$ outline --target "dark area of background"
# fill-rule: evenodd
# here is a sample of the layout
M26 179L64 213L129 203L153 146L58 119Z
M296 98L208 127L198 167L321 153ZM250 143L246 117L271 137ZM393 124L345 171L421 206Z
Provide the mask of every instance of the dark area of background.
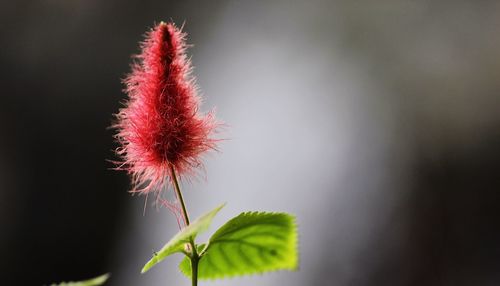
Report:
M283 209L298 214L301 234L301 271L206 284L281 285L498 285L500 281L500 35L500 5L495 1L263 1L214 1L203 3L192 1L133 1L51 0L43 1L0 1L0 285L40 285L58 281L89 278L107 272L114 273L109 285L175 285L188 282L175 273L174 260L141 277L137 269L168 236L157 236L159 226L176 232L173 218L161 223L154 219L169 213L152 211L142 217L143 200L128 195L129 181L126 174L109 170L114 148L113 131L108 128L124 97L121 82L142 34L156 22L171 19L180 24L185 20L197 76L207 99L206 109L216 105L223 119L232 126L228 136L234 139L207 166L210 190L190 198L198 214L221 201L228 201L234 212L250 208ZM236 187L216 198L219 174L230 171L227 180L221 179L221 186ZM262 179L268 180L273 192L253 184ZM170 266L172 275L159 274ZM263 201L264 194L273 201ZM244 192L246 184L253 189Z

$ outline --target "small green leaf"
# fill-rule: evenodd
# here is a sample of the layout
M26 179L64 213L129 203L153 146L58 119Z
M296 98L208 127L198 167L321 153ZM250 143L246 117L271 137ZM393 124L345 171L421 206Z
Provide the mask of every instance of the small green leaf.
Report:
M296 225L294 216L284 213L246 212L230 220L217 231L210 239L206 248L200 244L199 248L202 249L198 277L202 279L211 279L254 274L280 270L296 270L298 266L298 259L297 246L298 242ZM186 257L179 266L181 271L187 276L191 277L191 267L189 259Z
M205 214L198 218L194 221L188 226L184 228L175 235L169 242L165 244L161 250L154 254L152 258L147 262L141 271L142 274L146 272L155 265L160 262L168 256L174 253L179 252L183 252L185 244L190 242L190 238L194 240L197 235L202 232L206 230L209 226L214 217L217 213L225 204L222 204L213 210Z
M110 275L108 273L95 278L83 281L71 282L63 282L59 284L51 284L51 286L98 286L104 284L108 279Z

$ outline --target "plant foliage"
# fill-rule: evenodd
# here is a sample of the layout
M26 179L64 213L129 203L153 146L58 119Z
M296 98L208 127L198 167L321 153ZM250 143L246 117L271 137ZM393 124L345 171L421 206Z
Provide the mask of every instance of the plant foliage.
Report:
M298 241L296 225L294 216L284 213L254 212L245 212L230 220L212 235L207 244L199 245L201 258L199 262L199 269L198 278L203 279L212 279L262 273L279 270L296 270L298 266L298 256L297 245ZM191 266L189 258L185 257L179 266L181 271L187 276L191 277Z
M63 282L59 284L51 284L51 286L96 286L103 285L108 279L110 275L108 273L89 280L73 282Z
M198 234L208 229L214 217L220 210L225 204L222 204L213 210L205 214L198 218L194 221L188 226L179 231L170 241L165 244L161 250L154 254L152 258L147 262L141 271L141 273L144 273L171 254L179 252L184 252L184 248L185 244L190 242L190 240L194 240Z

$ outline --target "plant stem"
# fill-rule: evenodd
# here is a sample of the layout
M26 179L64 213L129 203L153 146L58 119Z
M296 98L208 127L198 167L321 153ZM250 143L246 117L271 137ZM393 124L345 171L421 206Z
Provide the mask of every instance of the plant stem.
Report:
M175 171L174 167L172 165L170 166L171 172L171 178L173 182L174 188L174 189L179 200L182 208L182 214L186 224L186 226L190 224L189 218L185 204L179 185L177 177Z
M196 257L192 257L191 259L191 263L192 275L191 274L192 280L192 286L197 286L198 267L199 259L199 258L197 254Z
M170 168L171 174L171 178L173 182L174 189L181 205L183 217L187 227L190 223L188 213L185 204L180 188L178 180L173 165L171 165ZM191 261L192 275L192 286L197 286L198 270L199 256L197 252L196 246L193 239L190 237L190 242L191 252L189 256Z

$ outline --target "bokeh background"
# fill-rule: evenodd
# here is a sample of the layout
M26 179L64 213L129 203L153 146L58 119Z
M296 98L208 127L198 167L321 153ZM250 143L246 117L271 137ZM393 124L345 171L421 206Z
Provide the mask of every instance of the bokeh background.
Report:
M169 211L148 205L143 215L144 198L128 195L129 179L125 173L110 170L116 144L108 128L124 97L120 80L129 71L130 55L136 53L143 33L156 22L169 19L185 26L198 82L205 97L204 111L217 106L218 117L229 125L219 136L229 139L221 143L220 152L205 156L206 177L183 185L191 215L196 216L223 202L229 203L215 220L212 230L243 210L272 210L296 213L300 230L300 271L200 283L211 285L500 285L500 2L494 1L169 1L74 0L0 1L0 8L0 285L41 285L58 281L84 279L111 271L110 285L186 285L190 283L176 268L181 256L172 256L143 276L138 273L145 261L177 231L177 223Z

